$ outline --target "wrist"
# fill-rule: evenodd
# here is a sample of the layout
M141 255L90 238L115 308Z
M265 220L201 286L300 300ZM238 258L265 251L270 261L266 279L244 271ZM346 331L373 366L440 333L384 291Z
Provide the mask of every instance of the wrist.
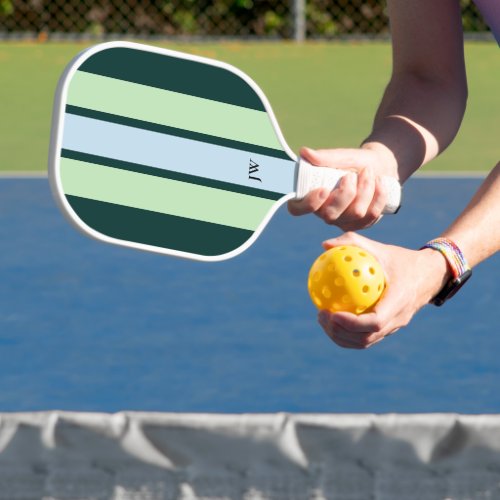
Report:
M399 180L398 165L397 160L392 150L382 143L375 141L371 141L367 139L361 146L362 149L371 151L377 155L379 168L377 170L376 175L393 177Z
M426 273L422 273L423 281L423 288L425 291L425 303L429 303L443 288L452 277L452 273L446 259L441 253L429 248L424 248L418 251L423 261L420 264L420 269L424 269Z

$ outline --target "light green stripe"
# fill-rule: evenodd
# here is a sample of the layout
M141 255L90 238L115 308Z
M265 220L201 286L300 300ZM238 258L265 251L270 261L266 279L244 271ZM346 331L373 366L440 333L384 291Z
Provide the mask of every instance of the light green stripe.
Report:
M67 103L71 105L168 126L275 149L282 150L269 117L265 112L151 87L84 72L77 71L70 84Z
M275 201L247 195L137 173L70 159L61 158L61 178L65 194L161 213L179 216L201 221L215 223L255 231Z

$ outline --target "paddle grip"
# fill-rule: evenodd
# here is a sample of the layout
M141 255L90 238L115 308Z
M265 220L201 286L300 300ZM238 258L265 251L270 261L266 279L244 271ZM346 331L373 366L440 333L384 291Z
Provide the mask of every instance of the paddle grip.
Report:
M333 190L343 176L349 172L348 170L343 170L332 168L314 166L300 157L298 163L298 167L296 191L296 199L302 199L312 190L323 187ZM385 176L381 178L381 182L387 197L386 204L383 211L384 214L394 214L399 210L401 203L401 196L402 192L400 183L393 177Z

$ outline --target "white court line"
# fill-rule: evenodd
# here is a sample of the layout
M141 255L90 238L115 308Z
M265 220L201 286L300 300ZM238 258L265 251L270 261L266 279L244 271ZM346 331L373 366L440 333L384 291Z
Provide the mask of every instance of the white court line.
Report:
M474 178L475 179L480 178L484 178L488 175L489 171L424 171L415 173L412 177L414 178L429 179L451 179L455 178L460 179Z
M47 178L47 172L43 171L0 171L0 179L34 179Z
M427 171L423 172L418 172L413 175L412 178L423 179L429 178L438 179L451 179L456 178L461 179L472 178L476 179L479 178L485 178L489 172L485 171L480 172L476 171ZM48 173L44 171L0 171L0 179L5 178L11 178L33 179L46 178Z

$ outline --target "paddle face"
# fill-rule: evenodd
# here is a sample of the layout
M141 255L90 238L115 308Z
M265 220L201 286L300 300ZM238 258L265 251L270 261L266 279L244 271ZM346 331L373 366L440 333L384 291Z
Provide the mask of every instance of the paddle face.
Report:
M49 172L52 189L60 207L74 225L87 234L100 240L135 248L201 260L222 260L241 253L255 240L274 212L293 193L296 158L285 143L268 102L262 92L250 78L229 65L176 52L123 42L113 42L96 46L84 52L69 65L60 81L56 96L52 130Z

